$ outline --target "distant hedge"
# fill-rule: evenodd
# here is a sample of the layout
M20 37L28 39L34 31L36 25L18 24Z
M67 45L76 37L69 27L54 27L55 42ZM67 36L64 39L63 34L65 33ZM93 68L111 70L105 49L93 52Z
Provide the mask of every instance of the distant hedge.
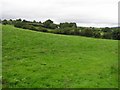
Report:
M112 28L107 27L103 28L86 27L77 27L76 23L72 22L72 23L65 22L65 23L56 24L51 20L49 19L42 23L41 21L38 22L34 20L35 21L30 21L18 19L14 20L5 20L7 19L3 20L2 21L1 20L2 24L7 25L5 24L14 25L16 27L20 28L33 30L36 31L45 32L58 34L73 35L78 35L83 36L96 38L111 39L120 40L120 28L116 27Z

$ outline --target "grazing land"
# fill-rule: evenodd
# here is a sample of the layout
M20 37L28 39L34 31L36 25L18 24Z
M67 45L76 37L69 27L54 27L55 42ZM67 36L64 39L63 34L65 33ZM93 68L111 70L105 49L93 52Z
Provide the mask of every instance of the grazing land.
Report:
M10 25L3 25L2 34L2 50L3 52L2 59L3 73L2 71L3 77L3 88L21 88L19 87L28 88L113 88L118 87L118 77L117 79L118 71L118 40L97 39L79 36L65 35L59 35L48 33L47 33L32 31L25 29L20 29Z

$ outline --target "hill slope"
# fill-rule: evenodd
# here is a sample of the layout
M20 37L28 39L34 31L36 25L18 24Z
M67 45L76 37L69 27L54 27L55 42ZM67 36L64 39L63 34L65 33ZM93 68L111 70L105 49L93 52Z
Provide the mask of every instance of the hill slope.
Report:
M84 88L90 87L94 88L97 87L101 87L103 88L110 87L112 88L117 87L117 66L118 60L117 56L118 50L118 41L113 40L97 39L83 37L77 36L71 36L59 35L44 33L26 30L24 29L19 29L12 26L4 25L6 26L3 26L3 60L3 87L36 87L43 87L41 88L49 87L47 88L54 87L58 87L63 88L67 87L72 88L76 88L80 87L81 88L86 87Z

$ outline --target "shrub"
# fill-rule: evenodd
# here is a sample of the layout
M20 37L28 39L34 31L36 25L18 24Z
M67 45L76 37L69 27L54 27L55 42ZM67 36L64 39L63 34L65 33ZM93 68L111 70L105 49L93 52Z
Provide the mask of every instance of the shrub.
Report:
M6 25L7 24L8 24L7 20L6 19L2 21L2 24Z
M48 30L42 27L40 27L36 30L39 31L44 32L48 32Z
M101 36L100 32L96 31L98 32L94 32L93 37L98 38L102 37Z
M45 28L56 29L58 26L57 25L53 23L53 21L49 19L50 20L45 20L47 21L43 22L43 24Z
M112 34L108 32L107 32L103 34L102 38L107 39L112 39Z
M112 38L118 40L120 40L120 28L116 29L115 29L112 34Z
M77 27L76 23L70 23L66 22L64 23L60 23L59 27L62 28L77 28Z
M22 28L24 24L22 22L18 21L17 20L14 24L15 27Z
M94 34L92 29L90 28L84 28L86 29L81 30L80 35L86 36L89 37L93 37Z
M48 32L48 30L43 28L44 29L39 30L43 32Z

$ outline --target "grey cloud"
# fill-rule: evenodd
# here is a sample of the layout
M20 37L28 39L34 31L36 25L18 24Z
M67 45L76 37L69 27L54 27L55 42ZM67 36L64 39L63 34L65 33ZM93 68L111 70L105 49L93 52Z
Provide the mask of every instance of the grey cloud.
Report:
M29 20L34 20L43 21L47 19L51 19L55 21L56 23L68 21L69 22L75 22L79 24L77 25L87 25L85 26L93 25L93 24L97 26L107 25L110 26L117 25L117 6L118 0L2 0L2 18L5 19L10 19L21 18Z

